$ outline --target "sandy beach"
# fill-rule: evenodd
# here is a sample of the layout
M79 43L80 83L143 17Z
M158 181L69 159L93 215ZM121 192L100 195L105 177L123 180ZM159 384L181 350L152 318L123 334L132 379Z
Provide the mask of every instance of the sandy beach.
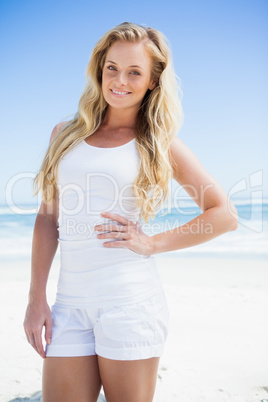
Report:
M268 261L249 259L182 258L167 254L163 255L155 255L161 273L171 313L169 334L164 354L161 360L154 402L259 402L268 400L268 322L267 318L268 304ZM23 261L11 261L1 264L0 274L1 322L0 334L1 338L0 351L0 402L6 402L14 400L22 401L41 390L42 360L27 343L22 325L26 306L30 275L30 262L26 257ZM58 256L54 261L48 285L48 298L51 305L54 299L59 262Z

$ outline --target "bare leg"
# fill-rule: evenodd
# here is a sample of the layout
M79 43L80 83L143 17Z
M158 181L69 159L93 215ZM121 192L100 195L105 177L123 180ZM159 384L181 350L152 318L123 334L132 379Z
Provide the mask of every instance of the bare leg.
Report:
M131 361L121 361L108 359L98 356L99 368L102 382L107 402L152 402L155 390L157 376L157 372L160 358L154 358Z
M57 402L61 401L68 402L96 402L101 388L101 381L98 366L97 356L75 357L48 357L44 359L43 370L43 402Z

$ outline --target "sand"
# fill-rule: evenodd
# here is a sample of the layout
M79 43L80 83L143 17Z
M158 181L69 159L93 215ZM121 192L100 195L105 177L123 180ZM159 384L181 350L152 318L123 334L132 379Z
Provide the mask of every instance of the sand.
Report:
M158 379L154 402L258 402L268 400L268 265L267 261L249 259L182 258L168 254L156 255L171 313L170 328L165 351L160 364ZM26 341L22 325L29 287L30 267L29 259L22 261L9 261L1 265L0 276L0 308L1 320L0 335L1 339L0 348L0 401L27 401L30 396L35 395L34 401L40 400L40 393L36 394L41 388L42 360ZM51 304L54 299L59 261L57 257L54 262L49 283L48 299Z

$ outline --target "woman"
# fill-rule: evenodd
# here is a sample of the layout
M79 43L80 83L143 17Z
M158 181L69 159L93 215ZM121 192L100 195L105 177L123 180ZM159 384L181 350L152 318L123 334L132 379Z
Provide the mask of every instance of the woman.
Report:
M176 135L182 121L182 113L171 55L166 38L159 31L130 23L123 23L107 32L95 46L87 70L88 81L79 103L79 110L71 121L58 124L53 130L49 147L35 181L38 191L43 190L43 200L35 222L32 253L32 277L24 326L28 341L44 359L43 374L43 401L96 401L102 384L108 402L147 402L153 400L159 361L166 340L169 314L162 286L153 254L194 246L237 228L236 210L220 185L203 167L196 157ZM152 236L146 236L138 219L143 219L147 222L163 204L167 196L171 176L183 187L203 211L201 215L181 227ZM46 285L50 267L60 242L61 263L56 300L51 312L46 300ZM201 220L210 230L191 231ZM44 326L46 346L44 351L41 335Z

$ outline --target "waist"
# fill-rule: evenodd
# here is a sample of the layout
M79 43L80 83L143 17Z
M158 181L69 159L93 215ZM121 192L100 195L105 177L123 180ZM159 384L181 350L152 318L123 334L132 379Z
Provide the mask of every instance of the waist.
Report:
M91 269L113 264L135 261L134 262L145 260L154 260L154 255L143 255L133 251L124 245L124 240L122 240L122 247L107 247L103 246L103 243L109 241L114 241L110 239L99 239L92 236L88 239L68 240L59 238L61 264L66 270L70 266L71 267L79 265L79 267L83 270L85 266L87 270L90 265Z
M93 302L115 301L119 303L124 302L130 302L157 291L161 286L161 280L156 261L153 255L149 256L144 256L134 252L127 248L105 248L99 242L92 239L88 241L82 241L68 242L60 240L61 252L61 265L58 286L57 298L58 302L72 306L76 306L89 305Z
M96 237L98 233L94 229L96 225L109 224L121 225L118 221L102 217L99 213L90 213L82 212L74 214L61 212L59 215L58 224L59 238L63 241L68 241L70 242L75 241L100 240ZM113 211L108 211L119 215L127 219L132 222L136 223L139 217L139 211L136 210L131 213L124 214L120 211L116 210L111 210ZM102 209L101 212L106 210Z

